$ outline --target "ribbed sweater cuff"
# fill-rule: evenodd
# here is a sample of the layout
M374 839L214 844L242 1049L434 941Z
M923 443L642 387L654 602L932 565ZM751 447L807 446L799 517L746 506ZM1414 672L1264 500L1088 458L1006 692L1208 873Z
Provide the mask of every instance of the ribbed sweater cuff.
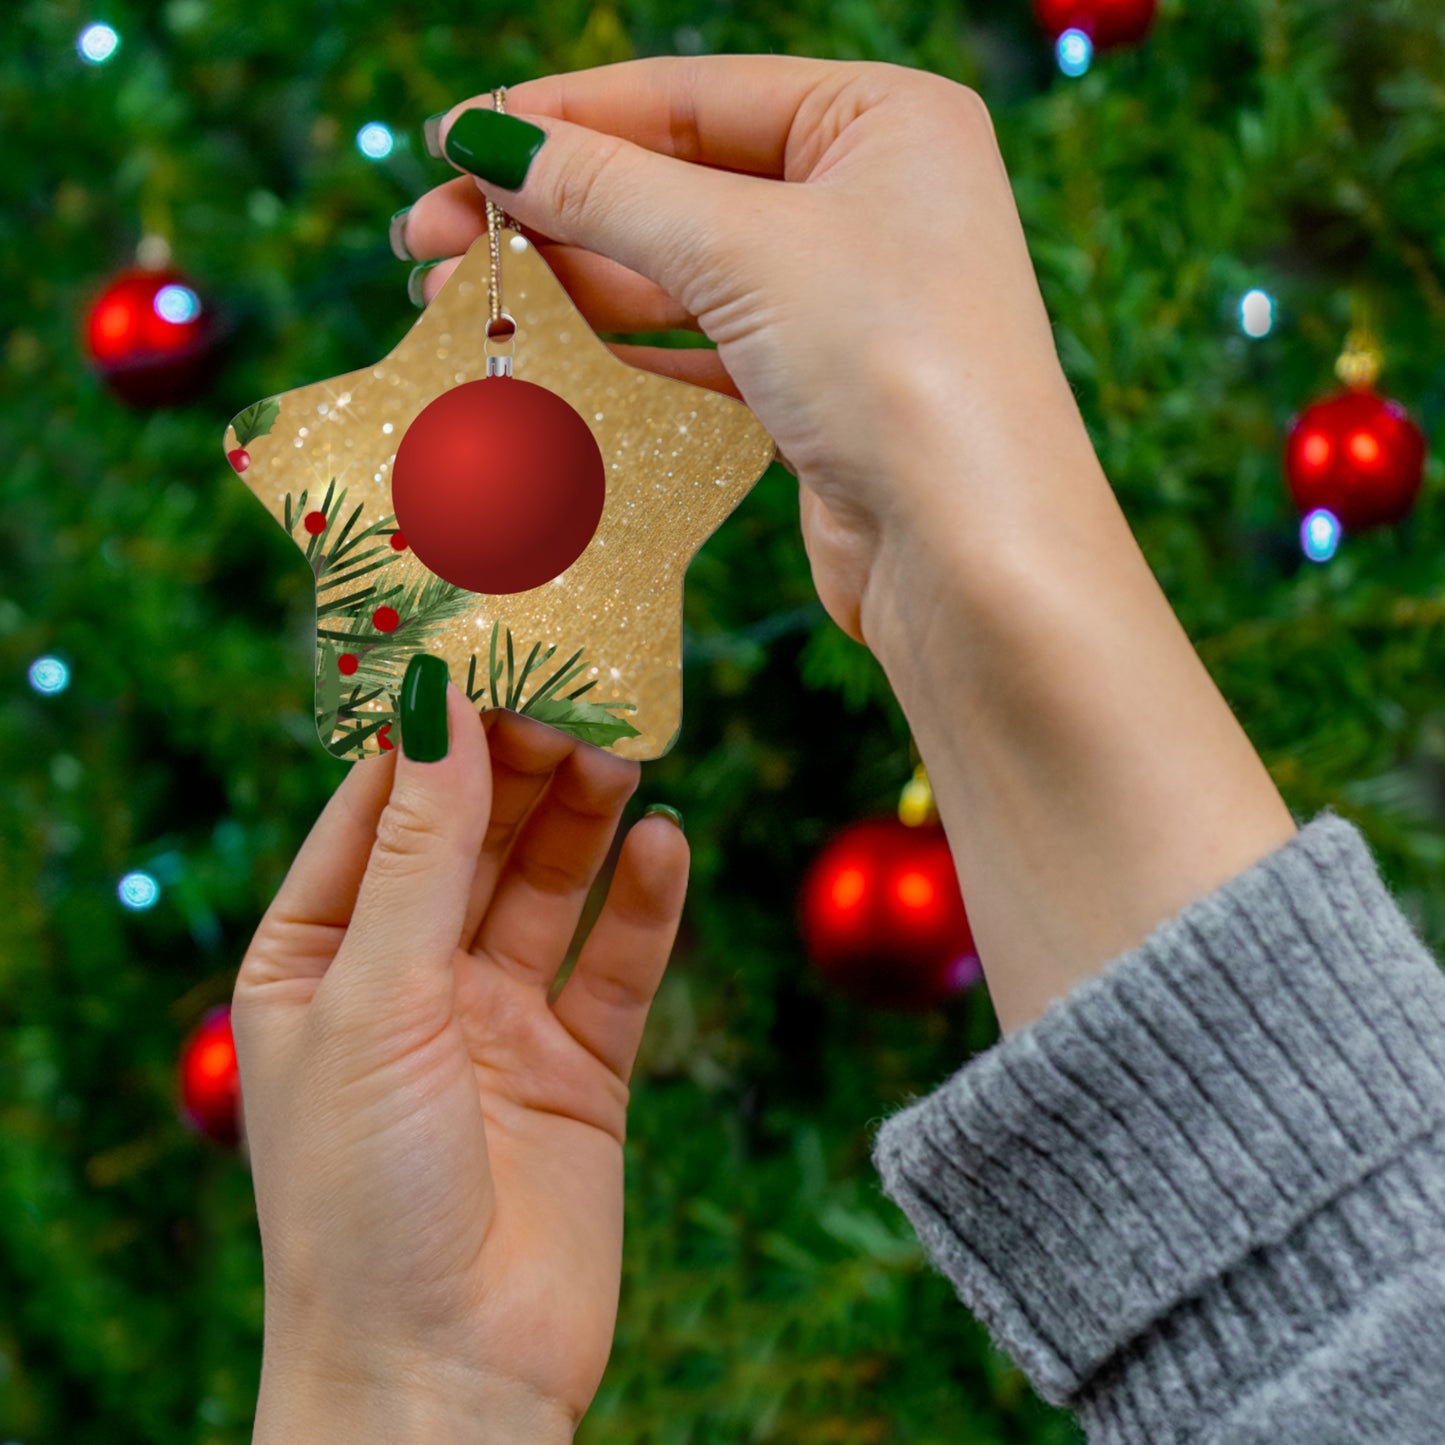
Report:
M1342 1316L1357 1296L1442 1239L1445 1203L1439 1196L1445 1073L1436 1052L1445 1033L1445 977L1391 899L1364 841L1352 825L1325 813L1276 851L1158 928L1145 942L883 1124L872 1151L886 1191L908 1216L936 1265L1046 1399L1094 1412L1102 1438L1160 1440L1146 1422L1178 1417L1182 1397L1204 1416L1229 1407L1208 1391L1241 1384L1242 1360L1279 1368L1281 1351L1307 1350L1324 1315ZM1404 1197L1406 1218L1394 1220L1385 1201Z

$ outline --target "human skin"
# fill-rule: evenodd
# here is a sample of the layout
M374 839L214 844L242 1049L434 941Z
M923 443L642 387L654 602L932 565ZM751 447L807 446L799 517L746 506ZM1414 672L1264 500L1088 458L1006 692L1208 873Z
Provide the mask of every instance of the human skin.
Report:
M698 329L718 344L716 351L615 345L626 362L742 397L760 417L799 482L803 535L819 596L833 619L877 654L915 732L955 858L992 999L1005 1032L1020 1028L1170 916L1287 840L1295 825L1239 724L1208 676L1139 552L1093 450L1060 363L988 112L976 94L939 77L894 66L767 56L645 59L511 86L506 109L548 132L519 191L463 174L421 197L405 219L405 244L416 258L459 257L484 230L487 195L525 229L595 330ZM339 1380L378 1379L375 1352L355 1368L338 1346L309 1366L302 1336L293 1332L296 1364L261 1392L275 1419L319 1419ZM616 1318L611 1259L592 1341L568 1363L544 1347L523 1374L571 1420L593 1395ZM456 1380L395 1333L388 1347L415 1372L421 1398L456 1392ZM308 1317L286 1299L326 1296L296 1257L294 1276L277 1275L277 1320ZM500 1259L494 1279L522 1288L549 1257L543 1250ZM449 1339L480 1339L475 1321L443 1312L435 1323ZM425 296L435 296L455 265L445 261L426 274ZM366 1233L342 1195L328 1215ZM378 1234L357 1256L375 1259L393 1244ZM485 91L442 119L443 136L463 107L492 104ZM291 1224L278 1202L270 1230L284 1238ZM346 1335L313 1306L324 1339ZM520 1415L510 1438L543 1439Z
M527 718L498 711L481 718L462 692L449 686L447 756L425 763L393 753L355 764L318 821L260 926L239 972L231 1010L264 1258L265 1340L254 1440L260 1444L419 1440L493 1443L569 1441L602 1376L616 1324L623 1226L623 1154L630 1076L648 1009L667 964L685 894L688 846L674 822L649 815L627 833L602 910L561 990L549 996L640 769Z

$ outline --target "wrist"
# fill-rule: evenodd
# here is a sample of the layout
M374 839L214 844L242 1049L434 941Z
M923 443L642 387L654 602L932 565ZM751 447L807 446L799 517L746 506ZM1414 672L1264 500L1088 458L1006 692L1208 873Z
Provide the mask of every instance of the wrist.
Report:
M384 1363L379 1357L356 1367L308 1358L279 1358L267 1352L263 1362L252 1445L289 1445L300 1440L315 1445L396 1445L422 1441L434 1445L570 1445L577 1424L562 1407L523 1382L447 1367L431 1360L416 1362L398 1357Z
M877 545L860 602L859 627L903 703L939 678L936 660L923 658L919 642L936 631L957 663L972 668L1000 631L1011 632L1025 609L1046 607L1045 584L1057 579L1059 596L1071 587L1066 574L1079 564L1117 575L1120 568L1153 581L1106 478L1061 370L1010 383L1006 394L977 399L959 381L959 367L920 359L917 368L887 385L896 466L887 480L887 506L877 520Z
M860 630L889 677L926 765L960 874L973 931L1001 1025L1009 1033L1145 937L1151 929L1285 841L1294 824L1244 731L1207 673L1137 546L1091 448L1081 449L1064 416L1033 445L991 437L969 440L937 423L907 455L898 485L900 521L883 526L860 606ZM988 454L991 475L958 476Z

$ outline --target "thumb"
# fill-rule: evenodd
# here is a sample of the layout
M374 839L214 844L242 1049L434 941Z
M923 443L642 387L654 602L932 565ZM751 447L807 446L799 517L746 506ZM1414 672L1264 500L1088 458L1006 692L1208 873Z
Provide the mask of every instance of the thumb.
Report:
M476 177L483 192L514 220L539 235L605 255L661 286L695 315L704 303L695 293L700 282L718 275L721 263L737 248L737 218L758 213L768 183L762 179L695 164L655 152L621 138L547 115L501 114L486 106L470 106L443 118L438 146L447 160Z
M419 653L410 662L400 695L401 745L389 798L377 823L376 834L344 940L326 977L343 993L365 993L370 1010L385 1010L394 1025L399 1017L435 1021L438 1008L451 1009L453 955L457 949L491 806L491 771L482 720L463 693L449 682L446 662L433 654Z

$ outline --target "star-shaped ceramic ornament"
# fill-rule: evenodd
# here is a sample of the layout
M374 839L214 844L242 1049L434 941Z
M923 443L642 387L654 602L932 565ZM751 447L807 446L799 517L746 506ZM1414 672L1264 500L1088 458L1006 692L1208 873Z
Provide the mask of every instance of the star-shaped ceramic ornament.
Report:
M513 228L498 228L495 262L485 233L394 350L375 365L258 402L233 419L224 442L232 466L303 551L317 581L316 716L317 733L330 752L353 759L389 749L398 741L398 692L409 661L419 650L438 654L478 708L509 707L630 758L655 759L671 748L680 728L682 587L689 561L764 472L775 454L772 439L750 410L732 397L626 365L596 336L533 245ZM494 263L500 278L500 310L515 326L509 375L488 336Z

